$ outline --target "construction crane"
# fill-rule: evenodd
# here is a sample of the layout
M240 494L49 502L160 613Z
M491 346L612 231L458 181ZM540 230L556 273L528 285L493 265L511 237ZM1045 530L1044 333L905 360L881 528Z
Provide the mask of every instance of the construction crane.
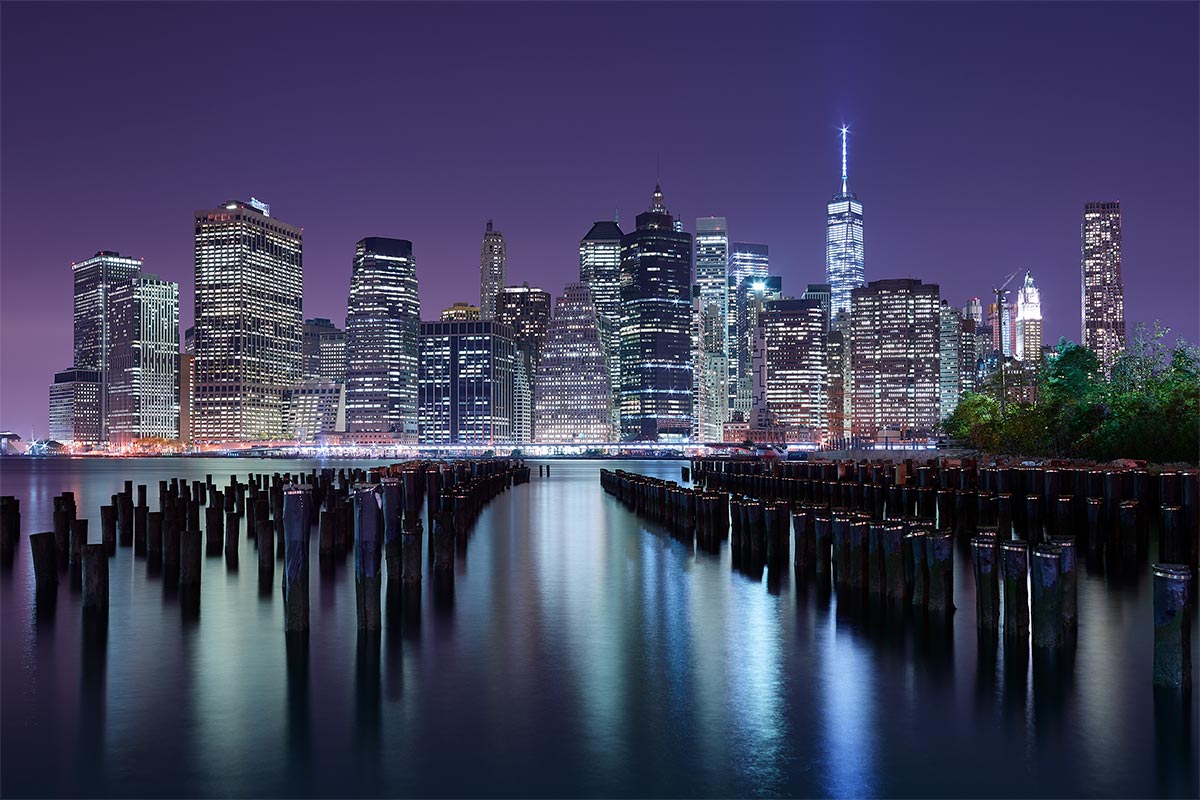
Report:
M1004 304L1004 298L1007 294L1007 286L1021 273L1019 269L1010 273L998 287L992 287L996 300L996 324L1000 328L995 332L996 340L999 345L999 362L1001 389L1000 398L1001 414L1004 415L1006 408L1006 399L1007 393L1006 389L1003 332Z

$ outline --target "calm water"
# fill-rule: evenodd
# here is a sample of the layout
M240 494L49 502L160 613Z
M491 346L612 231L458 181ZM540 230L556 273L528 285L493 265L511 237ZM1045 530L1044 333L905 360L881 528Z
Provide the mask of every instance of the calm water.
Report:
M357 638L352 557L327 576L311 574L311 633L306 647L287 648L279 587L260 597L252 541L241 541L241 572L230 572L220 557L205 560L199 620L185 620L175 596L126 548L110 561L111 605L106 637L84 636L78 594L62 580L53 617L36 621L27 532L51 529L52 496L71 489L97 540L100 505L128 479L148 485L155 504L157 479L171 475L223 483L230 474L308 469L317 463L226 459L154 460L2 459L2 493L21 497L23 532L15 562L0 578L0 794L18 795L211 796L377 795L896 796L1197 796L1197 699L1151 691L1152 621L1148 578L1119 587L1081 559L1078 642L1054 659L977 639L970 564L961 548L956 566L956 618L946 633L839 611L836 598L786 574L755 580L733 571L727 542L718 555L699 553L624 509L598 486L599 462L554 462L551 475L503 493L483 513L457 563L452 596L436 592L426 571L418 625L388 624L379 639ZM678 480L680 463L603 461L604 465Z

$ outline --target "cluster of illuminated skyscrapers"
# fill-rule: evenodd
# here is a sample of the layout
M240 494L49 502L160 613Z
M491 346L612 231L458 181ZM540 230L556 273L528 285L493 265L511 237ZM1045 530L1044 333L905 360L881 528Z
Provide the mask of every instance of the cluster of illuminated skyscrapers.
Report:
M1020 381L1053 353L1043 345L1040 295L1029 271L999 279L986 304L974 297L961 309L941 297L938 285L907 278L867 281L863 203L849 189L845 133L843 129L841 186L826 205L826 280L789 296L772 268L767 244L733 241L725 217L697 218L694 236L668 210L660 187L628 233L615 221L596 221L579 243L579 275L552 304L548 291L508 283L505 236L488 220L480 249L480 303L456 302L435 321L422 321L413 242L368 236L354 246L345 324L303 317L302 229L273 218L266 203L233 201L195 214L195 322L180 340L178 285L142 271L142 261L103 251L74 266L74 361L50 386L50 438L79 449L169 443L202 448L285 441L378 445L518 445L531 442L581 444L623 441L772 442L828 446L928 440L964 394L1001 367L1012 371L1016 399L1029 399L1030 383ZM1081 234L1082 341L1108 367L1125 347L1119 203L1086 203Z

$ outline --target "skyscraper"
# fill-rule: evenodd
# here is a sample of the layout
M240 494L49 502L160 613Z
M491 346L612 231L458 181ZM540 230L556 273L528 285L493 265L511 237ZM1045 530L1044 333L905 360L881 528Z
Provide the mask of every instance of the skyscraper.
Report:
M111 336L111 325L113 317L112 296L114 289L140 274L143 263L140 259L125 257L116 252L100 251L92 258L72 264L74 288L74 367L78 370L93 370L99 374L100 388L96 413L100 428L98 442L107 441L107 422L109 367L108 361L112 347ZM79 403L85 402L91 391L82 393L76 398Z
M113 314L110 324L110 339L108 397L108 428L110 444L119 447L128 446L143 438L158 438L172 440L179 438L180 413L179 402L179 288L177 283L163 280L153 275L142 274L114 287L110 298Z
M807 288L800 299L807 300L815 300L820 304L825 316L827 328L828 329L831 323L832 309L832 300L831 287L827 284L808 284Z
M972 297L964 309L963 317L973 319L976 325L983 325L984 323L982 303L978 297Z
M738 242L731 245L726 276L726 307L725 316L727 329L725 342L728 370L727 386L729 394L728 406L731 411L738 410L747 411L746 403L739 409L738 400L748 366L748 355L741 359L738 354L744 350L746 333L738 324L742 286L748 280L752 283L759 280L766 280L769 269L769 252L768 245Z
M871 439L890 439L911 438L912 433L929 434L941 420L939 409L941 379L939 361L940 337L940 307L939 286L912 279L890 279L871 282L852 291L851 334L851 373L853 377L852 430L854 435Z
M549 293L538 288L532 288L526 283L521 286L504 287L496 296L495 320L511 327L517 348L517 362L514 369L514 381L512 442L522 443L531 441L533 434L533 390L541 352L545 342L550 321L551 298Z
M1040 292L1032 278L1031 273L1027 271L1022 285L1018 290L1016 309L1015 335L1017 346L1014 356L1035 367L1040 364L1042 355L1042 319L1040 299Z
M179 406L179 438L184 446L190 448L195 442L194 424L194 408L195 394L194 389L195 357L194 352L180 352L178 356L179 394L178 402Z
M766 302L760 316L765 344L766 402L780 424L792 429L802 429L809 440L817 441L827 433L829 404L826 344L827 328L827 314L819 299L785 300L780 299Z
M612 439L609 375L599 331L598 315L592 303L587 283L569 283L557 301L536 376L534 414L534 441L546 443L587 442L606 442Z
M629 439L687 438L690 434L692 407L691 322L691 275L692 235L675 230L674 219L665 207L661 188L656 184L650 209L636 217L636 229L622 237L621 298L621 410L620 419L622 437Z
M725 342L726 336L726 308L722 298L704 304L701 294L698 290L694 295L694 318L697 325L694 362L697 373L694 379L696 397L695 402L695 439L705 442L718 442L723 440L723 426L729 419L728 367Z
M345 332L334 325L331 320L324 318L305 319L303 345L303 376L305 380L319 380L340 383L345 383L346 359L346 345Z
M215 209L195 211L195 433L198 444L275 438L284 434L285 392L300 379L302 364L303 314L302 230L269 216L269 207L252 199L249 203L233 200Z
M1109 371L1117 357L1126 347L1126 331L1124 311L1124 291L1122 273L1122 224L1119 201L1105 202L1089 202L1085 204L1081 234L1082 308L1082 344L1095 352L1104 370Z
M695 261L696 283L700 297L700 307L705 308L715 303L723 311L727 306L727 273L729 262L729 245L727 221L725 217L704 217L696 219L695 249Z
M604 348L609 370L609 381L613 394L611 406L613 431L619 431L620 393L621 255L621 240L624 235L616 221L597 221L579 243L580 267L580 280L588 285L591 298L597 314L602 344Z
M863 207L854 194L848 191L847 154L847 129L844 125L841 130L842 174L841 191L834 195L827 205L826 271L832 294L832 308L834 316L851 311L851 291L865 284L865 256L863 230Z
M101 443L100 400L102 386L99 370L72 368L56 373L49 389L49 438L72 448L83 448L92 447Z
M346 318L346 431L359 441L416 443L418 430L418 389L417 374L419 351L420 312L418 285L411 241L379 237L369 237L358 241L355 249Z
M419 392L420 440L422 444L463 444L487 446L510 443L516 350L511 327L497 322L484 320L464 322L422 322L420 328Z
M468 303L459 301L454 303L449 307L441 311L440 316L440 321L472 321L481 319L481 312L479 307Z
M289 437L299 442L312 442L323 436L345 429L345 384L319 379L305 380L287 391L286 426Z
M737 338L730 356L736 359L737 385L732 388L733 399L730 406L733 411L742 413L743 419L747 419L755 398L754 385L753 359L756 347L755 338L761 334L759 316L765 302L782 299L781 278L777 276L745 277L735 292L735 329Z
M950 305L948 301L942 299L940 310L940 332L939 336L940 414L943 419L951 414L958 405L962 391L963 345L963 317L958 308Z
M496 295L506 283L506 248L503 233L493 229L493 221L489 219L486 224L486 229L482 240L480 260L481 318L487 320L494 319L496 304Z

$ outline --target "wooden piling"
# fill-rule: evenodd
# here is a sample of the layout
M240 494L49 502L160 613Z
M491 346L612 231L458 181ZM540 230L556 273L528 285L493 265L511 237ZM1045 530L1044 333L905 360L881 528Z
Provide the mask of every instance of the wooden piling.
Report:
M283 587L285 619L285 632L307 631L309 627L309 581L307 557L307 531L310 515L311 487L305 484L288 484L283 489L282 513L285 544L285 565Z
M1152 566L1153 586L1154 641L1153 685L1176 689L1190 689L1192 684L1191 643L1191 570L1187 565L1158 563Z
M358 629L372 631L381 629L381 590L382 586L381 563L381 500L379 488L373 484L365 483L356 485L353 496L355 528L355 574Z
M1029 554L1027 542L1000 539L999 545L1002 587L1003 591L1004 626L1005 636L1027 637L1029 632L1028 576L1029 572L1028 560Z
M84 545L82 552L83 559L82 570L82 606L85 614L104 614L108 612L109 600L108 554L104 543Z

